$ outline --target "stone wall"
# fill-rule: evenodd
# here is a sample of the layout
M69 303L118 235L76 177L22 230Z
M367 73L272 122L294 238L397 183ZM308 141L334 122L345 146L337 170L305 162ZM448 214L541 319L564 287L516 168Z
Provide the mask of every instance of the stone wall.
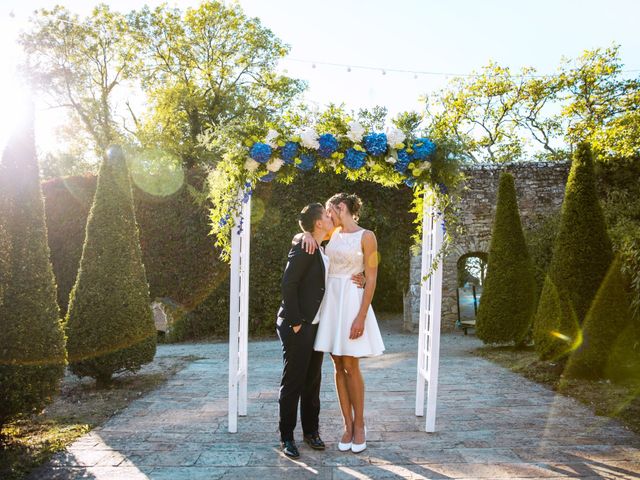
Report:
M479 252L488 252L490 242L493 217L495 213L499 175L503 171L511 172L514 178L519 207L524 229L539 218L557 211L561 206L570 163L523 162L524 163L476 165L464 168L466 177L460 208L461 221L465 228L465 234L459 238L445 259L443 267L442 331L450 331L454 329L457 318L457 262L465 254ZM417 330L419 314L420 270L421 260L419 256L411 259L410 286L405 303L404 326L407 331Z

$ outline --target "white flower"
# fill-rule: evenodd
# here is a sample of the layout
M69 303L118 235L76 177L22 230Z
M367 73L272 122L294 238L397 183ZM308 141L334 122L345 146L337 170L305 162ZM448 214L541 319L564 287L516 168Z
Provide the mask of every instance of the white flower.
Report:
M392 164L394 164L398 161L392 156L388 156L390 157L386 158L386 162Z
M282 159L278 158L272 158L266 165L267 170L271 172L276 172L283 166L285 162Z
M259 168L260 164L260 163L251 158L249 158L245 161L244 168L250 172L254 172Z
M355 143L359 143L361 141L365 131L364 127L358 122L354 120L348 123L349 128L349 132L347 133L347 137Z
M301 139L301 143L304 147L312 149L317 150L320 146L318 139L319 137L316 131L312 127L308 127L299 132L299 135Z
M392 127L387 127L386 132L387 140L388 144L391 148L395 148L399 144L403 143L406 138L406 136L402 131L395 127L391 126Z
M269 129L264 142L273 148L277 148L277 144L276 139L278 138L279 134L276 130L272 129Z

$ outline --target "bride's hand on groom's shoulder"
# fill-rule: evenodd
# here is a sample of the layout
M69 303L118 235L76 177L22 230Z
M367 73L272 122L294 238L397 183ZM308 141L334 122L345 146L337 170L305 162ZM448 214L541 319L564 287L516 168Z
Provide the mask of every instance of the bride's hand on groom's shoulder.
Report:
M313 237L310 232L305 232L302 236L302 241L301 239L303 251L304 249L308 254L313 254L318 247L318 245L316 241Z

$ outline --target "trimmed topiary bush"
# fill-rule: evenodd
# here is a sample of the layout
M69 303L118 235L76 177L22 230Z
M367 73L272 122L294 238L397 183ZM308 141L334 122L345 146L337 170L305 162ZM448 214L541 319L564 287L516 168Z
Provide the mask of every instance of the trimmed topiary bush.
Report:
M582 342L576 350L571 354L564 372L566 376L573 377L592 378L596 379L605 376L605 369L615 348L616 342L620 335L629 336L632 319L629 294L630 286L629 280L621 271L621 263L620 258L616 256L588 312L583 325L582 334ZM628 356L617 351L616 356ZM622 346L622 342L618 342L618 347Z
M21 125L9 142L0 162L0 417L0 428L10 419L20 414L28 414L42 409L58 391L66 361L63 330L57 305L55 281L49 257L43 202L31 115L25 125Z
M110 383L113 374L124 371L136 371L143 365L153 360L156 347L156 331L150 307L150 297L143 264L134 212L130 179L121 149L117 147L111 147L100 168L95 196L87 224L85 241L77 279L70 297L66 328L68 339L67 345L71 370L75 375L95 378L100 386Z
M577 332L606 273L613 256L611 242L607 233L603 215L596 192L592 154L588 144L584 143L578 146L574 156L566 188L562 209L562 217L547 280L543 289L534 321L534 340L541 358L550 358L559 357L569 352L578 339ZM565 312L571 312L570 316L562 315L548 315L548 311L553 311L554 289Z
M513 177L510 173L503 172L500 177L497 204L488 259L487 271L482 298L477 315L476 334L485 343L509 343L522 344L527 336L536 304L536 284L521 225Z

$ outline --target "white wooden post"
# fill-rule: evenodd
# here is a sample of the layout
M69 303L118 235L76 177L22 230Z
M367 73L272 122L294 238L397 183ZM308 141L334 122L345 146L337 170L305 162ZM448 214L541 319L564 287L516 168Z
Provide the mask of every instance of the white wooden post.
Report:
M250 248L251 216L251 197L249 196L242 209L243 227L241 234L241 257L240 280L240 325L239 332L240 336L239 343L239 399L238 414L241 416L247 416L247 392L248 370L248 328L249 306L249 270Z
M428 279L423 280L429 272L443 243L444 219L442 214L434 203L435 195L429 188L424 195L422 253L419 330L419 341L417 365L416 416L424 416L425 383L427 387L427 412L425 426L426 432L434 432L436 411L440 340L441 309L442 293L442 276L443 258L439 259L436 269L432 272Z
M238 194L238 198L242 205L241 211L235 218L235 223L231 233L230 305L229 328L229 360L228 399L228 432L237 433L237 415L246 415L247 409L247 369L248 347L248 299L250 218L251 206L250 195L245 201L245 191L241 189Z

